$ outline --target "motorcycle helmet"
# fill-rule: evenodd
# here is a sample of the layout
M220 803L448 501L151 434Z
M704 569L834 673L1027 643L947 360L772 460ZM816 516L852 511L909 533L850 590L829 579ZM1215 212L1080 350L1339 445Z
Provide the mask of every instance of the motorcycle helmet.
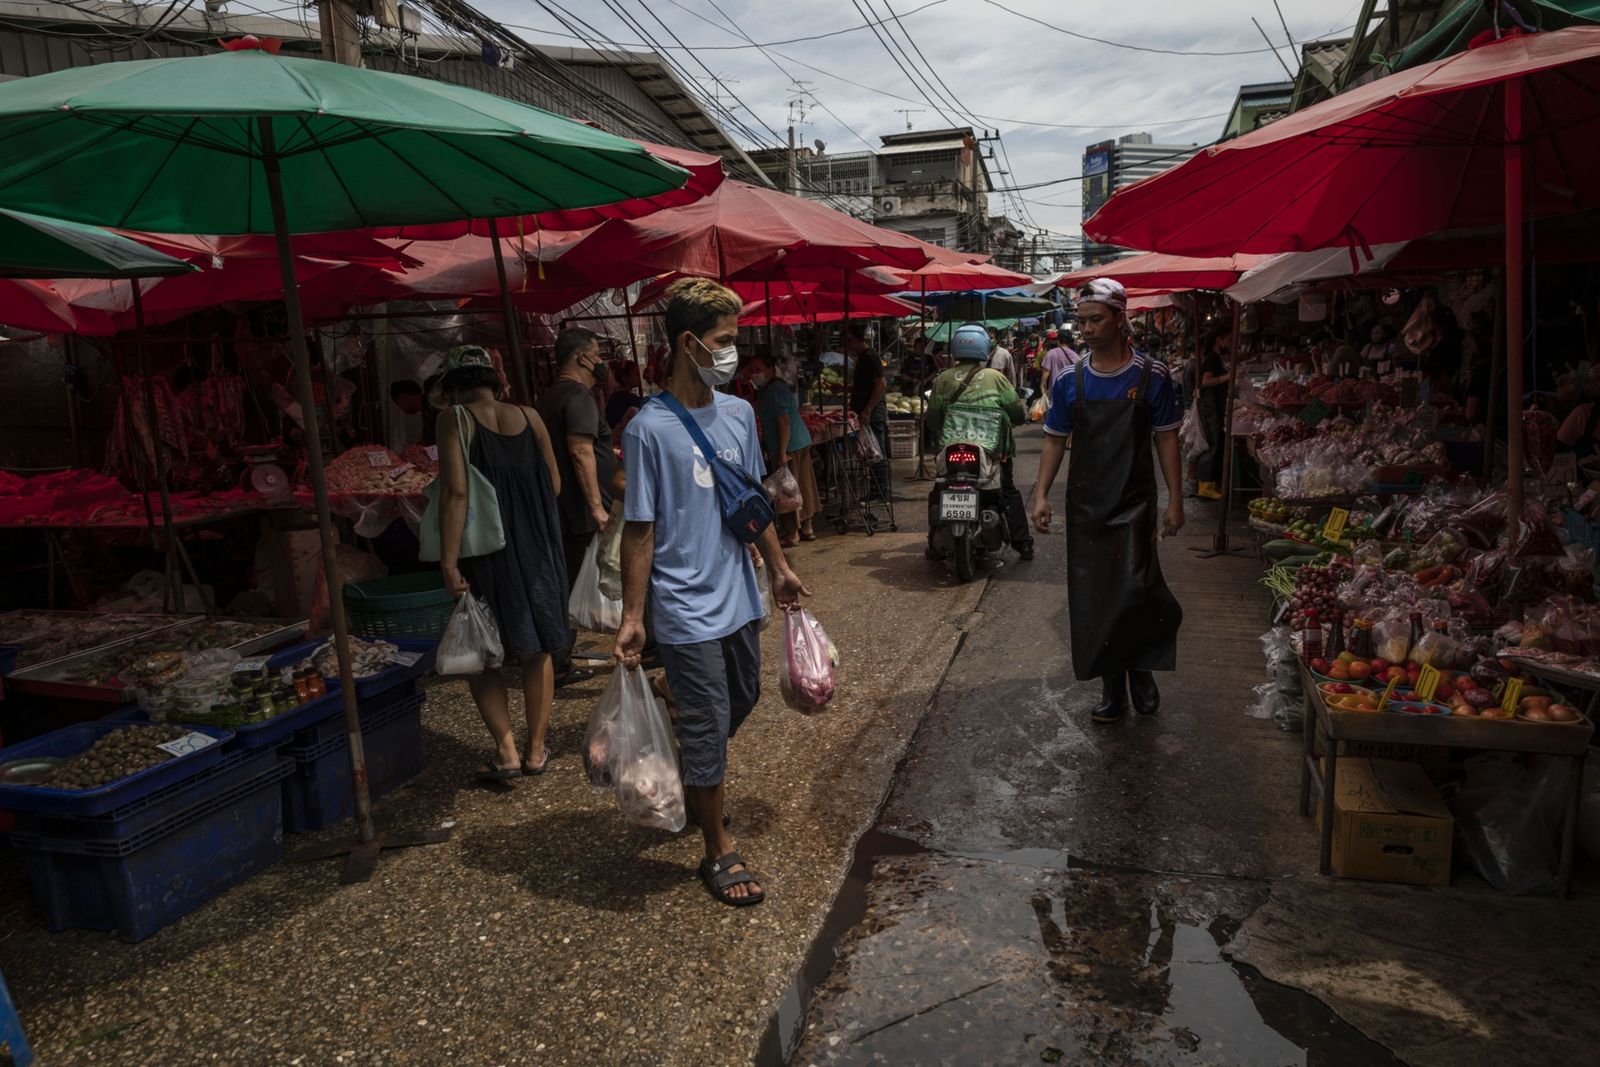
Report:
M951 355L956 360L988 360L991 349L991 341L987 330L981 325L969 323L958 328L955 332L951 342Z

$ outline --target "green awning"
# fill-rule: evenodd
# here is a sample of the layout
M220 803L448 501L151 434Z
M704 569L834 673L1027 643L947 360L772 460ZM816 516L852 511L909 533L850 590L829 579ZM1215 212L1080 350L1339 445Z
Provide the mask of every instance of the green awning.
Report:
M88 278L128 278L177 275L191 272L199 268L101 228L0 208L0 277L31 279Z
M288 220L296 233L512 216L607 204L682 187L688 172L654 158L639 144L532 107L444 82L247 49L195 57L123 61L73 68L0 84L0 205L83 222L157 233L253 234L274 232L263 161L270 153L280 158ZM274 151L264 151L263 132L271 133Z
M985 320L975 320L957 319L939 323L928 328L927 335L929 341L948 342L956 328L971 323L976 323L1001 330L1013 328L1021 321L1015 316L1010 318L993 318Z

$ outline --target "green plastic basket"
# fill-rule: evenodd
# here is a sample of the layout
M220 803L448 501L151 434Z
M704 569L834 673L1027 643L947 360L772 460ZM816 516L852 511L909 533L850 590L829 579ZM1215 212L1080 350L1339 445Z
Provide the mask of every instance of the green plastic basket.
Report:
M455 600L444 588L442 575L436 570L395 576L344 585L343 595L350 631L358 636L388 638L437 638L442 634L455 605Z

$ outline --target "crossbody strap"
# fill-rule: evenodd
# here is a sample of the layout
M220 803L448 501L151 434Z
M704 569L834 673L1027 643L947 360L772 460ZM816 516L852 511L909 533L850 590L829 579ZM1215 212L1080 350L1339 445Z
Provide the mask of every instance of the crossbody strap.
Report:
M984 364L977 364L962 382L960 386L947 403L947 406L953 406L967 389L980 371L986 368Z
M712 461L717 455L703 431L678 399L669 392L663 392L651 398L661 403L678 418L702 453L706 463L715 478L715 465Z

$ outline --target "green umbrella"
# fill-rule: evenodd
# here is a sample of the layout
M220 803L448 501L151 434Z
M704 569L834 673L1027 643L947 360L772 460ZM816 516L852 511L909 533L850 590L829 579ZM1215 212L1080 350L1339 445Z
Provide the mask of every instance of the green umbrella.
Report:
M197 267L101 228L0 208L0 277L32 279L59 278L128 278L177 275L195 271Z
M378 835L373 824L353 672L303 323L289 234L530 214L654 195L685 184L689 173L651 157L639 144L503 99L437 82L267 53L246 37L239 50L198 57L115 62L0 83L0 204L102 225L178 233L275 233L307 447L339 662L359 838L342 877L346 882L370 878L380 848L444 839L448 831Z
M294 233L530 214L654 195L682 186L689 174L650 155L641 145L534 108L451 84L251 50L192 57L118 62L70 69L5 83L0 94L0 204L78 221L153 232L228 234L275 232L265 170L267 156L277 156L283 177L285 210Z

